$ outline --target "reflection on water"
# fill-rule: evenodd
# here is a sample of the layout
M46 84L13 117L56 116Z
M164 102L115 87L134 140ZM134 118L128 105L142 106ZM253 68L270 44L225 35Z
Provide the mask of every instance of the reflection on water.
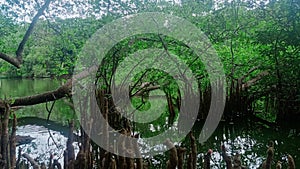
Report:
M242 121L238 123L230 124L220 123L217 129L212 136L202 145L198 145L197 149L199 153L197 158L198 166L202 166L203 158L204 153L209 149L213 150L211 162L213 169L226 168L220 153L220 146L223 142L226 145L228 154L232 156L238 152L242 155L243 164L251 168L258 168L266 156L267 145L270 139L275 142L275 147L274 166L276 161L280 160L286 162L286 158L287 153L291 154L295 159L296 165L300 166L300 129L299 124L295 124L290 128L271 128L260 123L247 121ZM45 108L45 104L33 106L29 106L16 112L19 126L18 125L17 135L30 136L36 138L29 144L21 145L22 151L27 153L38 161L47 163L49 159L50 153L54 153L54 158L58 159L62 164L63 160L63 151L66 145L68 128L57 124L51 123L47 124L46 120L39 119L38 117L45 119L48 114ZM30 95L44 91L56 89L59 85L59 81L48 79L24 80L0 79L0 98L9 97L18 97ZM74 118L74 112L61 100L56 102L50 118L50 120L65 124L69 120ZM154 168L165 168L165 165L167 156L163 155L158 155L151 159ZM201 130L203 123L199 123L194 126L196 138ZM189 139L182 143L184 147L189 148ZM286 163L282 167L286 169ZM30 116L30 118L19 118ZM157 127L159 130L161 127Z
M212 160L211 159L212 168L218 169L219 168L225 168L225 163L222 158L220 152L220 145L224 143L227 149L227 153L232 156L238 153L241 154L243 164L251 168L258 168L266 158L267 145L270 140L274 141L275 145L275 151L274 162L273 166L275 167L275 162L280 161L284 162L283 166L287 167L286 166L286 155L290 154L294 157L296 164L300 165L300 129L299 125L295 125L293 129L287 128L276 128L278 127L271 128L260 123L246 120L232 124L220 123L217 129L212 136L206 143L202 145L198 145L199 152L204 152L199 154L199 157L203 157L204 153L209 149L213 149ZM201 128L201 124L196 124L195 127L199 131ZM201 158L198 158L198 162L201 163Z
M14 98L28 96L40 93L57 89L61 85L62 81L53 79L46 78L44 79L0 79L0 99L9 98ZM74 113L67 103L69 101L66 99L62 99L55 102L54 107L51 114L50 119L51 120L58 122L62 124L67 124L67 120L74 118ZM46 110L46 103L38 104L39 105L28 106L18 110L16 113L18 118L23 117L29 117L27 116L34 117L47 118L48 114ZM49 107L54 102L49 102L48 105Z
M66 148L67 138L67 128L64 127L52 122L48 123L47 124L46 120L35 118L25 118L20 120L21 125L17 127L17 135L24 136L29 136L35 139L29 144L24 144L17 147L17 153L20 147L22 149L22 153L27 153L33 158L37 160L35 161L49 163L50 154L54 155L54 159L59 159L59 161L63 166L63 153ZM74 144L76 154L79 150L78 147L74 142ZM35 122L36 124L32 123Z
M52 79L44 78L46 79L0 79L0 97L2 98L7 97L5 98L15 97L19 97L31 95L36 94L47 91L56 89L60 84L60 81Z
M251 169L258 168L266 157L267 143L272 139L275 143L275 153L273 166L275 166L275 162L279 160L283 162L283 167L286 168L286 157L287 153L291 154L294 157L296 164L300 165L300 128L291 129L287 128L269 128L259 123L251 122L240 122L242 123L229 124L221 123L213 135L202 145L198 145L197 166L202 166L204 153L209 149L213 150L211 162L212 169L216 169L225 168L225 164L221 156L220 144L225 144L228 155L232 156L237 153L241 154L243 164L247 166ZM23 149L22 151L27 153L38 161L48 163L50 154L53 154L56 159L63 163L63 152L66 147L67 136L68 127L63 127L53 122L47 124L46 120L35 118L21 118L17 133L18 135L29 136L35 138L32 143L19 146ZM165 168L166 161L168 156L164 155L158 155L151 159L153 168ZM199 134L202 124L196 124L194 128ZM189 149L189 138L181 144ZM76 146L76 152L78 152L78 147ZM75 142L74 145L78 145Z
M258 168L263 161L264 159L264 154L258 154L258 152L254 152L253 150L258 144L258 142L254 139L249 136L245 137L238 136L238 137L232 140L228 140L227 142L223 142L227 150L226 153L232 156L237 153L242 155L242 160L244 165L245 165L249 168ZM225 166L222 157L220 153L220 147L219 149L215 149L215 152L213 152L212 157L211 164L212 162L212 168L224 168ZM218 145L214 145L215 148Z
M265 159L269 141L273 140L275 144L275 152L273 166L274 168L276 163L279 160L283 162L283 168L287 168L287 154L291 154L294 158L296 166L300 166L300 127L296 125L292 128L271 128L260 123L245 120L240 122L236 122L233 124L229 124L221 122L212 136L202 145L198 144L197 147L197 166L202 167L204 159L204 155L209 149L213 150L211 161L211 169L221 169L226 168L221 153L221 145L225 143L226 151L229 156L233 156L238 153L241 154L242 163L250 169L257 169ZM166 163L168 156L166 152L166 156L158 155L152 159L152 163L156 164L154 168L166 168ZM198 137L204 123L197 123L194 127L196 138ZM183 141L181 145L188 148L188 153L190 150L189 148L190 142L189 138L188 140Z
M22 148L22 153L26 153L30 155L30 156L38 161L48 161L51 153L52 154L54 155L54 159L60 159L61 164L63 161L63 153L66 146L65 146L67 139L67 138L62 135L58 132L57 131L49 130L43 126L31 125L26 125L24 126L19 126L17 130L17 134L23 136L28 136L28 135L34 138L35 138L31 143L23 145L18 146L18 148Z

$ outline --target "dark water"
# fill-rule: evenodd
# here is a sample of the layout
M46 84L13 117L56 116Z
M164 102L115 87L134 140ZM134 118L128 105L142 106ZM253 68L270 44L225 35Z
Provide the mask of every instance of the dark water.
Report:
M275 142L275 151L274 164L279 160L286 162L286 154L290 154L295 158L296 166L300 166L300 124L293 124L291 128L287 127L278 128L274 127L269 127L261 123L245 120L242 121L229 124L230 123L221 122L211 138L202 145L198 145L198 166L202 166L202 160L203 154L209 149L213 150L211 163L213 169L224 168L224 164L220 154L220 146L222 142L226 144L228 154L233 155L237 153L242 155L243 164L251 168L258 168L266 156L267 145L270 139ZM45 104L27 107L19 110L16 113L19 118L19 124L17 133L20 135L28 135L35 138L32 143L20 146L23 150L35 158L41 159L38 161L48 161L50 153L54 153L55 157L62 161L62 154L66 144L66 136L67 128L63 126L66 125L68 120L75 118L74 113L64 101L57 101L54 106L54 109L49 120L54 121L48 124L45 120L48 114L45 108ZM62 82L49 79L25 80L18 80L0 79L0 97L19 97L41 92L56 89ZM166 156L158 155L151 160L155 164L154 168L165 168ZM201 130L202 124L200 123L194 126L195 132L199 134ZM182 143L188 147L189 142Z
M221 122L212 136L202 145L198 144L197 149L198 153L197 158L197 164L198 168L203 165L203 159L204 155L209 149L213 150L211 162L211 165L213 169L225 168L225 163L221 156L220 145L225 144L228 155L232 156L236 154L241 154L243 164L249 168L254 169L258 168L266 158L266 153L268 146L267 146L270 140L274 141L275 145L275 154L272 168L274 168L279 159L283 164L283 168L287 168L287 154L291 154L294 158L296 166L300 167L300 127L294 124L294 128L271 128L260 123L248 120L245 120L233 123L229 123ZM153 160L156 164L155 168L166 168L165 164L166 162L166 156L160 155ZM197 139L204 123L198 122L194 127L196 137ZM185 147L190 147L189 139L181 144Z
M220 168L226 168L220 154L220 146L223 142L227 148L227 154L232 155L238 153L242 155L243 164L251 168L258 168L265 158L267 148L268 140L273 140L275 143L275 152L274 163L279 160L285 162L287 153L292 154L295 159L296 165L300 163L300 129L278 129L268 128L258 123L250 122L242 122L244 123L231 124L221 123L211 138L207 142L202 145L198 145L198 166L202 166L204 153L209 149L213 150L211 163L213 168L217 169ZM47 123L47 121L39 118L30 117L28 118L23 118L19 119L19 124L17 132L18 135L29 136L35 138L31 143L19 146L22 148L22 152L27 153L38 160L48 163L50 154L53 154L55 159L59 159L60 162L63 163L63 152L66 147L67 136L68 128L54 122ZM150 160L154 164L153 168L165 168L166 156L162 156L159 155ZM77 143L74 143L75 151L78 152L78 148ZM201 124L199 124L194 127L200 129ZM188 143L182 143L187 147L188 147Z
M232 156L237 153L241 154L242 158L243 164L251 168L258 168L265 158L267 149L268 142L271 140L275 142L275 146L274 167L275 169L275 163L279 160L283 162L286 161L286 155L291 154L295 159L296 164L300 165L300 128L291 129L287 128L271 128L260 123L255 122L246 120L241 121L233 124L224 123L220 123L217 129L211 138L203 145L199 145L198 148L201 152L206 152L209 148L213 150L212 161L213 168L223 168L225 167L220 156L220 146L223 142L226 145L228 154Z

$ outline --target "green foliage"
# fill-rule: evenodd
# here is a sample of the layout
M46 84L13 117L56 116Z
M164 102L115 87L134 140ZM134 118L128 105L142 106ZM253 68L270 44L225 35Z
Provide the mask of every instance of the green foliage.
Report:
M228 92L232 84L239 82L243 84L254 81L250 86L246 94L255 98L260 105L264 105L259 98L264 96L286 101L291 100L299 102L300 98L299 86L300 82L300 73L299 69L300 61L300 39L300 5L298 1L293 0L271 1L267 3L262 2L258 3L249 0L243 1L226 1L219 3L212 1L186 1L179 3L163 1L138 1L134 0L126 2L120 1L106 1L87 3L82 1L66 2L61 2L61 9L56 5L52 6L38 22L30 39L26 44L23 56L23 63L21 69L17 69L0 60L0 75L8 77L40 77L59 76L72 73L76 59L85 43L99 28L117 18L130 14L153 11L167 13L185 18L193 23L206 34L212 43L223 63L228 84ZM174 55L188 65L199 82L199 89L208 89L209 81L205 67L201 60L194 55L192 50L176 39L162 35L146 34L127 38L113 47L107 54L98 73L101 78L99 85L106 89L112 82L112 78L120 63L133 53L146 49L157 48L164 49L160 37L167 43L169 55ZM1 9L0 22L0 52L14 56L20 42L29 26L28 22L39 7L41 1L31 2L18 0L16 1L8 1L0 5ZM147 70L147 73L141 72L131 79L133 83L152 82L153 85L163 85L162 90L166 93L171 93L172 97L177 98L177 87L173 79L164 72L155 70ZM132 59L128 61L136 65L136 60ZM260 76L262 72L268 72L268 75ZM132 92L137 91L136 87ZM22 12L18 12L14 7ZM31 3L31 7L27 6Z

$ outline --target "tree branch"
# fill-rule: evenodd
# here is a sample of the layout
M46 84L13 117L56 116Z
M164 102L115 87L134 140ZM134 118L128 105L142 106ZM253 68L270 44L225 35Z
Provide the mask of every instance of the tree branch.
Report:
M20 67L22 63L22 54L24 50L24 47L29 38L33 31L34 27L36 24L40 16L44 14L43 13L45 10L50 4L50 2L53 0L46 0L46 1L43 6L39 9L37 13L34 17L22 40L20 43L16 52L16 58L14 58L3 53L0 53L0 58L9 63L17 68L21 68Z
M31 96L22 97L20 98L16 98L14 102L13 102L11 106L13 107L16 106L25 106L38 104L56 100L60 99L66 96L71 94L71 83L66 83L66 84L62 86L55 90Z
M141 96L144 94L142 93L153 91L151 90L156 90L161 88L161 86L159 85L155 85L157 86L151 86L143 88L134 93L135 94L130 95L130 97L137 96Z
M20 64L19 60L9 56L3 53L0 53L0 58L4 60L9 63L18 68L20 68Z
M259 74L254 78L250 80L243 84L242 85L242 89L248 88L254 84L258 81L260 80L265 76L269 75L269 72L268 71L264 71Z
M261 66L256 66L254 67L253 67L245 74L238 79L241 83L248 75L249 75L260 67Z
M47 102L52 101L58 100L67 96L71 96L72 94L72 84L74 84L79 80L84 78L90 75L91 72L94 72L98 70L97 66L94 66L74 76L73 77L73 78L68 80L65 84L55 90L45 92L40 94L29 96L22 97L14 99L14 101L9 105L12 107L29 106ZM133 95L130 97L142 95L145 92L147 92L158 89L161 87L158 85L156 86L152 86L144 88ZM0 104L0 108L4 106L1 103L5 102L4 101L0 99Z
M47 102L52 101L58 100L67 96L69 96L73 93L71 93L72 88L72 84L76 83L78 80L86 77L90 75L91 72L97 71L97 67L95 66L92 67L76 75L74 75L72 79L70 79L63 85L57 89L55 90L45 92L40 94L29 96L22 97L14 99L13 103L10 104L11 107L15 107L24 106L34 105ZM0 109L1 107L1 103L3 102L0 98Z
M31 157L26 153L25 152L22 156L28 160L31 164L33 167L34 168L40 168L37 162Z
M46 0L46 1L43 6L39 9L37 13L34 17L32 21L23 38L20 44L19 45L17 50L16 53L17 58L20 63L22 62L22 54L24 50L24 47L26 43L29 38L29 37L33 31L34 27L36 24L40 16L44 14L43 13L45 10L50 4L51 0Z

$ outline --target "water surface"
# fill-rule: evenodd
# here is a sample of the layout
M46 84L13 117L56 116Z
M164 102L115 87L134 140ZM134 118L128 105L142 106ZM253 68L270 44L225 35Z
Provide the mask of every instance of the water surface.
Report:
M213 169L224 168L224 164L220 154L220 146L223 142L226 145L228 154L233 155L239 152L242 156L243 164L251 168L258 168L266 156L267 145L270 139L275 142L275 148L274 167L277 160L286 161L286 156L288 153L293 156L298 167L300 166L300 128L299 124L294 124L288 128L270 127L261 123L245 120L241 120L240 122L230 123L223 122L219 124L218 128L210 139L202 145L198 145L198 166L202 165L203 155L209 148L213 150L211 163ZM41 104L33 106L29 106L16 111L19 120L19 124L17 134L22 135L29 135L35 139L29 144L21 145L23 151L29 154L40 161L47 161L51 152L62 162L62 155L65 148L66 142L67 125L68 121L76 117L72 109L65 102L69 100L60 100L55 102L54 108L50 117L50 121L56 122L48 124L46 120L48 115L46 108L46 104ZM46 91L53 90L60 86L62 82L57 80L49 79L0 79L0 98L19 97L26 96ZM152 159L155 168L165 168L166 156L162 155L158 155ZM203 123L199 123L194 126L196 137L201 130ZM189 147L189 141L185 141L182 146ZM49 102L47 106L51 106L53 102Z

